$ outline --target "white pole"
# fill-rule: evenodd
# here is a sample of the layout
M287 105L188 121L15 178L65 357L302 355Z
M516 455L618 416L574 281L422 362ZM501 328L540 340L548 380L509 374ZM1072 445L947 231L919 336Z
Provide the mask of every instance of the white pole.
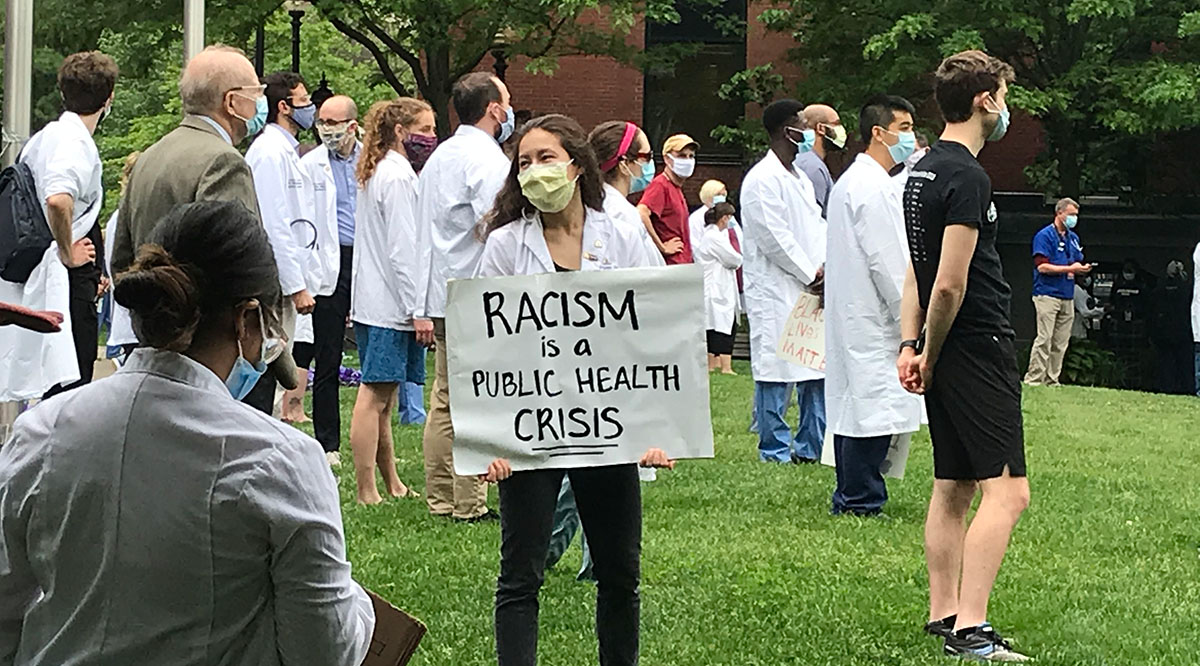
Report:
M0 157L0 162L4 167L13 163L30 134L33 25L33 0L6 0L4 60L3 153Z
M183 39L184 53L184 65L197 54L204 49L205 7L205 0L184 0L184 35Z

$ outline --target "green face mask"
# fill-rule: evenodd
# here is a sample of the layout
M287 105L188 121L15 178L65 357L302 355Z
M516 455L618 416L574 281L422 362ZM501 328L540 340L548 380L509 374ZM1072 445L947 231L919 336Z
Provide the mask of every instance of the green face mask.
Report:
M568 168L572 161L547 164L532 165L519 173L518 180L524 195L538 210L544 213L559 213L567 207L575 192L577 179L569 179Z

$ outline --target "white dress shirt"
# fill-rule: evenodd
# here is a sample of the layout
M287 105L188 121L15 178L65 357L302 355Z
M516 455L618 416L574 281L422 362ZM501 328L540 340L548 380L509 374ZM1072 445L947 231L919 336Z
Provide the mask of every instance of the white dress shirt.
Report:
M418 231L416 215L418 178L407 159L395 151L389 151L377 166L365 189L360 189L356 209L356 216L351 305L351 320L357 323L398 330L413 330L413 319L418 309L418 278L422 252L416 238Z
M779 337L793 308L801 293L807 292L825 261L826 243L826 223L817 204L809 177L784 165L772 150L750 170L743 182L740 199L742 203L745 304L750 326L751 359L753 378L757 381L786 383L824 379L824 372L793 364L778 357L776 351Z
M825 305L826 347L826 414L830 431L836 435L865 438L914 432L920 429L921 397L906 392L897 379L896 362L901 341L900 307L909 260L901 193L895 188L887 171L871 156L861 153L832 188L829 199Z
M68 273L60 258L57 242L52 242L25 283L16 283L0 280L0 301L20 305L33 310L61 312L65 317L60 332L44 334L13 326L0 327L0 401L14 401L38 398L55 385L76 382L80 377L71 328ZM20 160L30 167L35 182L36 194L45 214L48 196L67 194L74 200L72 242L82 239L95 225L103 205L101 188L102 166L92 135L76 113L66 112L33 136L21 152Z
M418 215L422 228L422 275L428 275L428 280L421 280L419 300L423 305L418 315L422 317L440 318L445 316L446 286L450 279L469 278L475 273L483 247L476 234L476 226L491 208L510 171L511 162L492 136L474 126L463 124L452 137L437 147L420 174Z
M374 626L373 604L352 578L346 555L337 486L317 441L232 399L223 381L205 366L174 352L139 349L116 375L41 403L17 419L13 437L0 451L0 664L26 666L148 664L180 666L238 665L359 666L367 652Z

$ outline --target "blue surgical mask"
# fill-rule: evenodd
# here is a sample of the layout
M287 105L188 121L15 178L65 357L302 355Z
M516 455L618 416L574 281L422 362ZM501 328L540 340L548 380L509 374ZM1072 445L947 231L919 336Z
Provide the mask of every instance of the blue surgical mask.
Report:
M497 139L498 143L503 143L511 137L515 129L515 113L511 105L506 111L506 118L501 126L500 135Z
M1073 229L1077 226L1078 219L1076 215L1071 215L1066 217L1064 224L1067 229Z
M306 130L311 128L315 120L316 114L316 105L312 103L305 106L295 107L292 108L292 120L302 129Z
M1006 105L998 111L989 111L989 113L999 113L999 118L996 127L988 138L988 140L993 142L1002 140L1005 136L1008 130L1010 122L1010 111Z
M895 134L899 138L896 144L888 146L889 153L896 164L904 163L915 151L917 147L915 133L911 132L900 132Z
M245 122L247 131L247 136L253 136L259 133L265 127L268 114L269 107L265 94L256 98L256 111L254 116L248 119L234 113L234 115Z
M642 192L646 189L653 179L655 175L655 166L653 162L647 162L641 164L641 173L632 179L630 191L631 194Z
M712 205L714 206L721 203L726 203L727 199L726 195L722 195L718 194L712 198Z
M253 364L246 360L239 337L238 344L239 354L225 383L233 398L240 401L250 393L266 371L267 367L265 360L268 354L268 339L266 335L265 321L260 307L258 311L262 336L260 359L257 364Z

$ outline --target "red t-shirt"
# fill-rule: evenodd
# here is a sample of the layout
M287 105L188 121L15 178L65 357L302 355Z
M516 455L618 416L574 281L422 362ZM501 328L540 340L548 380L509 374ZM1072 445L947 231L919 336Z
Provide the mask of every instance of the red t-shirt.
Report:
M682 251L673 255L663 255L668 265L693 263L693 258L688 219L689 215L685 198L681 189L672 183L664 172L654 178L644 192L639 204L647 207L651 212L651 219L653 226L661 241L665 242L674 238L679 238L684 242Z

